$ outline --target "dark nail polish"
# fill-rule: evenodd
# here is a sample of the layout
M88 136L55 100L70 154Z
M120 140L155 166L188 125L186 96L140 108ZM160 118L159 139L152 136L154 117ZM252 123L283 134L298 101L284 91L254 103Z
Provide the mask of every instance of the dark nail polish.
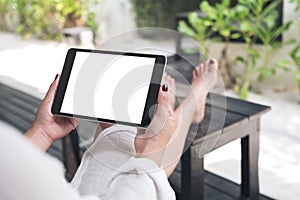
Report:
M168 85L167 84L163 84L162 89L165 93L166 92L168 91Z
M54 80L56 80L58 76L58 75L57 73Z
M212 59L210 59L210 64L214 64L216 62Z

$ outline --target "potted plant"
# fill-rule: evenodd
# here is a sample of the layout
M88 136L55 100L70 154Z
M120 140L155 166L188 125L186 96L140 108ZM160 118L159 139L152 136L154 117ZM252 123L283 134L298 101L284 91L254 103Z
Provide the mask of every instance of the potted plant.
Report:
M291 22L285 23L278 27L275 22L278 17L278 12L275 7L282 1L280 0L275 0L271 2L267 0L257 0L253 1L239 0L240 7L243 7L243 11L247 13L241 21L240 26L240 31L246 43L246 55L237 57L236 60L244 65L245 71L244 76L237 78L234 90L242 99L246 99L253 80L255 75L258 74L256 81L263 81L266 76L275 74L278 69L288 70L288 61L284 60L280 61L273 65L270 65L270 56L273 51L283 46L285 43L275 40L290 28ZM258 51L254 44L256 44L258 40L262 42L262 47L263 51ZM258 62L259 58L263 61L261 66L258 66Z
M277 40L279 36L289 29L291 22L285 23L279 26L275 23L278 17L277 5L283 0L276 0L272 1L266 0L239 0L235 7L230 7L231 0L225 0L212 6L206 1L200 2L200 11L205 14L202 16L196 13L191 13L188 17L189 24L183 21L179 25L177 30L197 40L200 46L200 52L207 58L207 49L205 45L207 39L210 39L225 42L221 51L220 66L222 76L226 86L229 87L234 83L234 90L242 99L246 99L249 91L253 83L253 80L262 81L269 75L274 75L278 69L288 70L287 66L288 62L285 60L280 61L275 64L270 64L270 57L271 53L285 44ZM244 67L244 73L238 77L234 77L231 73L231 67L234 63L229 61L230 59L227 54L228 48L231 40L242 37L245 43L245 54L234 59ZM263 51L259 51L256 44L261 41ZM262 61L262 66L258 65L259 61Z
M244 14L245 16L245 12L241 12L241 7L237 6L231 7L231 0L225 0L215 4L214 6L210 5L208 1L205 0L200 3L200 14L196 12L190 13L188 16L188 23L184 21L180 21L178 28L180 32L193 38L198 42L200 47L199 52L205 60L208 56L208 50L206 44L207 38L215 41L224 43L223 47L221 51L221 56L219 60L220 70L226 87L230 88L234 85L235 80L231 72L231 68L232 64L228 56L228 50L230 43L231 39L238 39L241 35L238 29L237 24L240 20L240 16Z

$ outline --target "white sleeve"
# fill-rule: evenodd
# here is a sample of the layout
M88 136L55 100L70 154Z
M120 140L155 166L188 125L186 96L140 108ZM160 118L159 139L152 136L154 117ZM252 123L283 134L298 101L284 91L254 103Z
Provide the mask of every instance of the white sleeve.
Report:
M124 199L138 200L143 199L148 200L175 200L175 194L171 187L169 183L166 175L164 171L160 168L152 161L148 159L142 158L132 158L122 166L121 166L113 176L109 185L107 195L106 193L105 199L111 200Z
M27 140L21 135L6 133L0 133L0 162L1 160L0 169L0 199L13 200L17 200L21 199L28 200L51 200L55 199L74 200L99 200L99 198L90 196L83 197L79 195L77 191L73 189L64 177L64 171L61 163L57 160L36 148Z

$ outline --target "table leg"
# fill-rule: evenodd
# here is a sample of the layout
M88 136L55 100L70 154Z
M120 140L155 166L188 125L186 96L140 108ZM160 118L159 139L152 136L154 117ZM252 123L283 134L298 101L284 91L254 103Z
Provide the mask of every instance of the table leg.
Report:
M204 158L199 158L195 151L194 147L190 147L183 155L181 161L182 167L181 165L182 170L181 179L181 195L183 200L199 200L203 199L204 195Z
M242 177L241 184L241 195L244 197L248 197L251 199L257 199L259 194L259 182L258 169L259 147L259 137L260 129L259 131L260 123L260 119L258 119L252 124L250 125L254 126L254 128L249 135L241 139L241 149L242 157L241 164L242 174L241 179Z

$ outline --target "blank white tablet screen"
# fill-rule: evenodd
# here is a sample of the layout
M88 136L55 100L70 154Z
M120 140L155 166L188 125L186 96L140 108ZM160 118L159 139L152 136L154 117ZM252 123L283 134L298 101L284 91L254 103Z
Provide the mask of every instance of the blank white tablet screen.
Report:
M86 116L111 120L128 122L137 124L141 123L150 83L153 70L155 63L155 58L120 55L118 55L84 52L76 52L75 58L60 112L65 113Z

